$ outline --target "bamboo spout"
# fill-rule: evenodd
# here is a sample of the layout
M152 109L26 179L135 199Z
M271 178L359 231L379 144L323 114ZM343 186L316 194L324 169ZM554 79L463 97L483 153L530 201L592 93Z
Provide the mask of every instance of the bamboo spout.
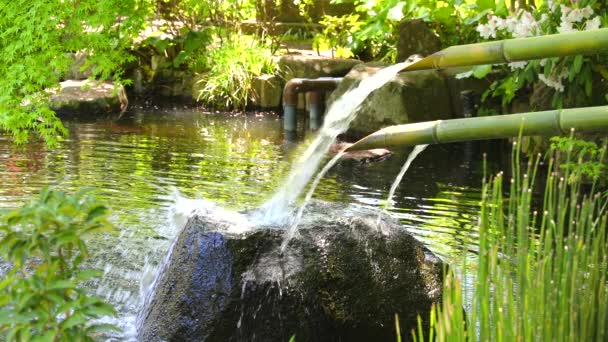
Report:
M448 120L441 120L386 127L363 138L344 151L350 151L401 146L410 146L422 144L431 144L516 137L521 133L525 136L532 135L556 135L567 134L573 129L578 132L608 132L608 105L598 107L592 107L535 112Z
M465 66L506 63L552 57L558 57L582 54L594 54L608 49L608 28L603 29L533 37L512 39L464 45L454 46L444 49L405 67L401 72L410 71Z

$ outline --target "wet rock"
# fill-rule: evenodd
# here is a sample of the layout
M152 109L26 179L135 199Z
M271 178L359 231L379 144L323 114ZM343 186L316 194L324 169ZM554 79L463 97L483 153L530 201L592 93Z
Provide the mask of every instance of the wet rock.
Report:
M51 96L50 103L51 108L61 115L85 115L111 113L119 113L125 111L128 105L128 100L123 87L119 85L115 90L115 85L111 82L100 82L85 80L68 80L60 83L61 87L59 91Z
M378 212L353 206L314 202L309 205L300 226L299 237L291 241L284 253L279 252L285 230L278 227L262 227L242 233L237 233L248 220L239 214L229 215L231 224L208 213L191 217L173 247L168 262L156 283L156 291L149 299L140 317L139 340L144 341L286 341L295 334L297 341L395 341L394 314L399 313L403 335L406 339L418 316L426 318L433 303L437 303L441 297L442 262L400 226L399 222L383 214L377 226Z
M362 162L375 162L382 161L390 157L393 153L389 150L384 148L378 148L376 149L362 150L347 152L340 159L348 159L357 161ZM329 154L334 155L340 152L353 145L353 143L344 142L340 142L334 144L330 147Z
M349 132L354 135L366 135L386 126L432 120L453 118L453 113L450 92L445 79L440 72L433 70L427 71L416 71L399 74L386 84L370 94L363 103L356 118L351 124ZM330 97L329 102L330 104L360 82L363 79L372 75L386 65L376 63L357 65L351 70Z
M345 75L356 65L363 62L355 59L333 58L321 56L299 55L284 55L279 58L278 63L279 67L285 74L285 79L289 80L293 78L307 78L330 77L341 77Z
M252 86L253 87L252 104L256 107L264 109L272 109L280 107L281 104L283 84L278 76L265 74L254 78Z
M426 56L433 54L441 49L441 44L439 39L436 34L431 31L426 23L421 19L408 19L410 20L405 20L400 23L398 29L397 56L397 62L401 62L416 54Z

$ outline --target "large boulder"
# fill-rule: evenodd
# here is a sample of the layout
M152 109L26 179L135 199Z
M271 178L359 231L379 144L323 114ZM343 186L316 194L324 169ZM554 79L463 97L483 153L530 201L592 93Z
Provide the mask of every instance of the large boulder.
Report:
M103 82L84 80L67 80L60 83L60 90L50 96L50 107L61 115L89 115L119 113L125 111L128 105L128 99L123 87L107 81Z
M275 226L249 228L249 220L243 215L235 213L218 218L209 212L192 217L177 239L140 317L139 340L144 341L286 341L295 335L297 341L346 341L395 340L394 315L399 314L403 335L407 339L411 328L416 327L416 316L428 317L432 304L441 300L443 263L415 239L394 219L384 214L378 220L378 211L314 201L305 212L297 238L291 240L283 253L280 247L286 231Z
M439 39L435 33L430 30L426 22L421 19L409 19L401 22L398 28L397 57L396 60L399 62L407 60L411 55L418 55L427 56L433 54L441 49L441 44Z
M439 71L433 70L426 71L413 71L399 74L390 81L369 95L362 104L355 119L351 124L349 129L351 134L358 135L368 134L386 126L432 120L453 118L452 102L449 89L445 79ZM355 86L363 79L369 77L386 65L376 63L357 65L351 70L330 97L329 104Z
M333 58L321 56L301 55L283 55L278 60L279 67L284 73L284 77L287 81L293 78L307 78L330 77L341 77L345 75L356 65L363 62L355 59Z

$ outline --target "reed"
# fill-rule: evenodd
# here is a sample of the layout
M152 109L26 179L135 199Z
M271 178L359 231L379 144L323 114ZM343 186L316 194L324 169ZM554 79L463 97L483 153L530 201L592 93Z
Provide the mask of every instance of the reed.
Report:
M549 173L544 179L544 192L541 203L533 203L533 192L537 180L540 157L532 159L521 168L519 150L514 146L512 178L506 180L502 172L484 181L479 226L478 260L474 271L463 262L459 276L450 271L445 277L443 305L433 309L430 319L431 331L420 329L411 332L415 341L603 341L607 339L608 316L607 251L606 233L608 193L599 190L595 183L581 187L581 178L575 174L582 169L565 170L561 173ZM460 279L475 277L472 287L472 294L465 295ZM573 158L572 153L567 153L566 162ZM605 147L599 157L601 163L604 157ZM553 169L553 159L549 162L549 170Z

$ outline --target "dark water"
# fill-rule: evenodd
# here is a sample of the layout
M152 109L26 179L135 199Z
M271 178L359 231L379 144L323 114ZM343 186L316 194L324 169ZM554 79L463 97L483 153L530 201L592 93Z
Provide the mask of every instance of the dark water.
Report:
M176 188L185 198L203 198L236 210L256 207L273 194L303 144L284 143L280 118L272 114L211 114L202 112L173 110L169 112L137 112L129 114L119 120L99 120L95 122L66 122L71 135L52 150L35 143L22 147L13 147L6 136L0 136L0 207L15 207L35 196L44 185L52 185L68 191L84 187L95 187L99 195L112 209L112 219L118 227L117 232L97 237L90 242L93 250L93 266L107 271L105 277L91 288L117 306L121 314L120 324L129 331L140 304L140 289L150 282L156 266L160 263L177 231L174 215L194 203L176 195ZM392 213L402 220L405 227L446 260L456 260L464 246L475 246L474 225L479 207L482 170L481 154L486 151L496 158L498 151L487 143L430 146L413 162L394 198ZM347 160L338 163L321 182L313 197L330 201L356 203L378 208L385 201L391 184L410 150L404 148L385 161L374 163L363 163Z

